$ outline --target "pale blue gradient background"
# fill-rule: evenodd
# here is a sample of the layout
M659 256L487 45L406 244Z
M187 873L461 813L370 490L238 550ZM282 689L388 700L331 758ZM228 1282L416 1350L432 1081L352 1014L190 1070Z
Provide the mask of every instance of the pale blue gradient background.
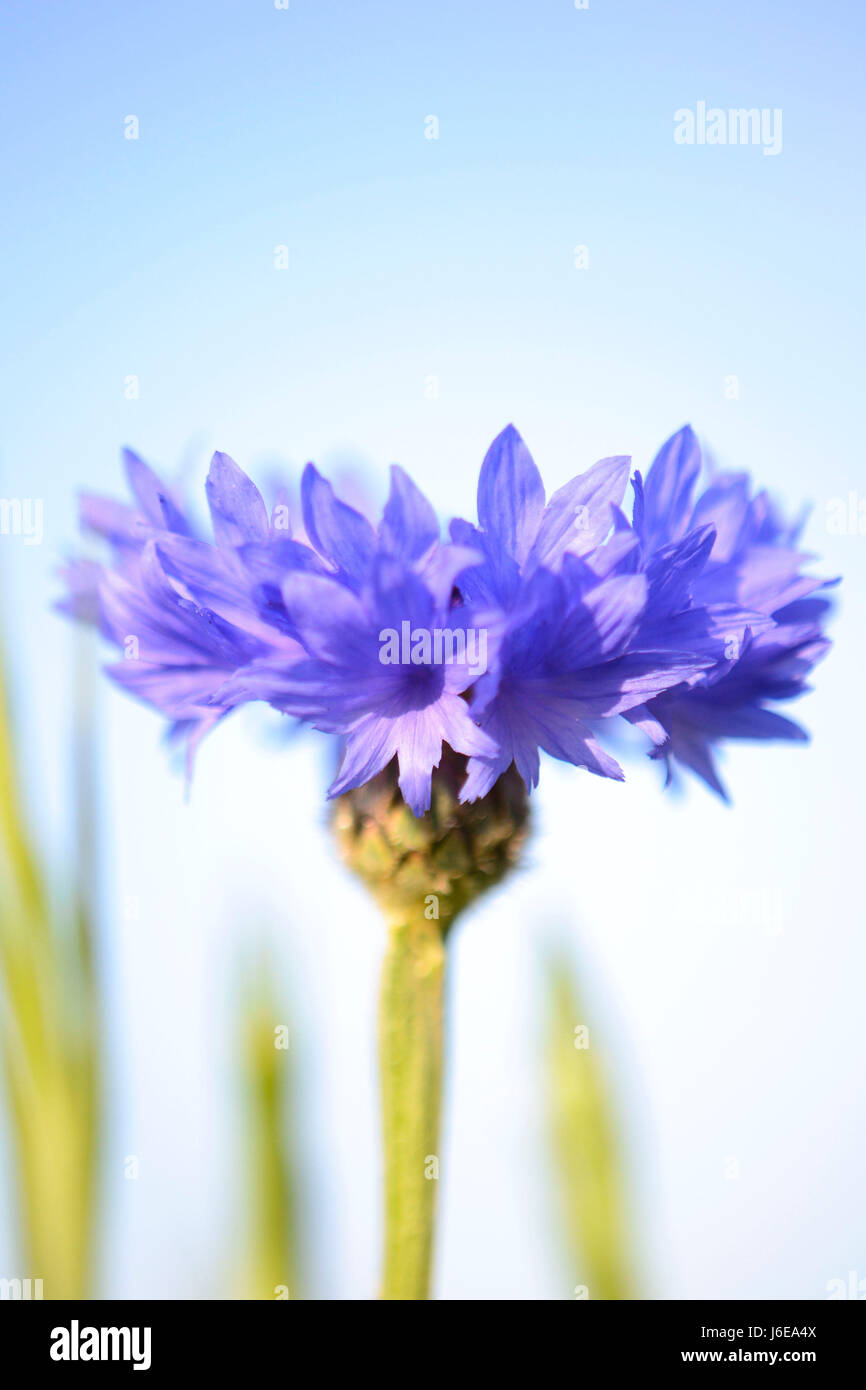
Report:
M460 1298L568 1298L576 1278L556 1259L545 1167L537 1058L539 959L551 933L570 940L619 1091L648 1293L668 1297L824 1297L828 1279L866 1274L863 853L864 536L827 534L827 501L866 488L863 454L863 11L853 3L605 3L352 3L192 3L27 5L19 0L3 9L3 349L0 480L3 495L45 498L44 544L2 538L3 631L14 667L30 810L49 848L65 846L72 635L50 611L56 564L74 543L76 489L120 490L120 444L199 484L211 448L228 450L256 476L315 457L325 468L359 460L377 492L393 459L409 467L445 515L472 509L475 471L491 437L511 418L527 437L551 489L604 453L629 452L642 467L665 436L689 418L726 465L749 469L791 503L814 502L806 540L846 582L835 650L799 711L814 733L813 748L737 749L725 763L737 805L729 811L694 784L685 799L661 798L656 768L637 761L624 788L548 764L536 806L540 829L521 879L467 923L456 944L450 1111L443 1160L439 1295ZM267 718L239 717L203 748L190 806L159 745L159 720L102 684L106 937L114 1116L107 1154L108 1230L103 1291L114 1296L201 1297L224 1291L238 1222L231 989L241 952L265 924L281 955L298 1069L315 1297L367 1297L375 1293L379 1212L373 1030L380 924L362 893L334 868L321 805L328 751L310 741L285 748L260 734ZM783 108L783 151L676 146L672 113L703 98L709 105ZM124 1155L139 1155L139 1181L123 1181ZM0 1251L11 1261L7 1185ZM139 375L140 400L124 400L124 377ZM141 120L137 143L122 137L128 114ZM589 269L573 268L575 245L589 246ZM724 398L726 375L738 375L740 400ZM289 246L289 270L273 268L278 244ZM440 139L424 139L426 116L439 117Z

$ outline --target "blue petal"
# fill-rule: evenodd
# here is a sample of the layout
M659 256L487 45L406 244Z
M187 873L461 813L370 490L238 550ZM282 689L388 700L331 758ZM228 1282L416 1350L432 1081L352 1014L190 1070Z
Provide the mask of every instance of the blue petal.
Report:
M85 492L79 495L79 519L83 528L107 539L115 546L140 548L146 539L147 525L140 512L128 505L100 495Z
M670 541L679 539L686 528L691 510L693 490L701 469L701 451L696 437L690 426L686 425L662 445L650 469L643 487L643 537L649 549L654 549Z
M399 466L392 464L390 494L384 509L380 533L384 548L393 554L412 560L421 558L439 538L439 525L433 508L422 492Z
M316 550L357 585L366 577L376 548L375 532L367 519L354 509L336 498L331 486L312 464L308 464L302 477L301 491L304 522L307 533Z
M379 627L399 629L403 621L409 621L415 627L433 628L434 606L433 596L423 580L401 561L389 556L382 556L377 558L373 568L372 591L375 600L376 620Z
M475 555L460 572L459 590L465 600L486 605L499 604L507 606L513 601L518 591L521 571L517 562L502 551L495 540L464 520L456 518L451 521L450 532L454 550L468 555L474 551Z
M365 783L390 763L395 754L395 731L392 722L371 715L358 723L348 734L338 774L328 789L328 797L332 798Z
M465 593L466 575L482 562L483 556L478 550L456 544L442 544L432 550L419 567L419 572L439 608L444 609L449 606L455 586L459 578L461 590Z
M614 509L622 502L631 460L623 455L603 459L559 489L548 503L529 557L529 566L555 567L566 550L577 555L587 554L605 539L614 522Z
M749 480L746 474L720 475L702 494L696 503L690 524L695 527L711 522L716 532L716 540L713 550L713 560L718 563L729 559L735 552L744 530L749 512Z
M520 564L524 562L535 539L544 512L545 494L541 476L523 440L513 425L508 425L490 446L482 465L478 487L478 516L481 527L492 537L508 556Z
M704 569L710 557L716 537L715 528L710 524L688 533L684 539L655 552L646 568L649 590L648 606L655 616L660 617L671 615L687 607L691 600L693 583Z
M123 449L123 458L125 469L130 487L137 499L145 516L152 526L167 529L182 535L191 535L187 521L153 470L142 459L129 449Z
M216 542L220 546L237 547L247 542L266 541L269 534L269 523L266 505L256 486L227 454L216 452L213 456L206 484L206 494L210 510Z
M564 619L557 641L558 669L580 669L612 660L622 654L636 630L644 612L647 595L647 584L644 575L624 575L604 580L583 596L580 602Z
M354 661L364 667L378 660L378 650L372 621L360 598L351 590L334 578L296 571L285 578L282 588L286 609L305 647L313 656L345 665Z

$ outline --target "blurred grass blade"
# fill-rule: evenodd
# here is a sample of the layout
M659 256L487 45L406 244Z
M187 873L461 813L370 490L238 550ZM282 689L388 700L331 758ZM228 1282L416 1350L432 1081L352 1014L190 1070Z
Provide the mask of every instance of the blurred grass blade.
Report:
M266 968L261 965L247 985L242 1002L241 1043L248 1225L245 1234L246 1249L240 1292L246 1299L267 1300L298 1297L296 1174L291 1146L286 1138L287 1111L291 1101L291 1056L287 1021L279 1016Z
M82 626L76 634L74 646L75 674L73 749L73 793L76 833L74 955L79 991L78 1017L74 1026L78 1041L78 1067L72 1083L79 1110L82 1141L82 1179L80 1196L83 1210L82 1281L87 1288L91 1282L97 1220L97 1186L99 1174L102 1085L102 1010L95 956L98 869L97 820L97 758L96 699L97 641L95 631Z
M618 1149L612 1106L606 1088L605 1068L595 1036L590 1031L571 968L563 959L555 959L548 967L549 988L547 1023L547 1093L564 1245L577 1295L595 1300L620 1300L635 1297L629 1256L624 1178Z
M99 1079L99 1027L96 1015L90 911L92 883L78 885L72 910L60 920L53 912L45 878L32 845L22 807L3 673L0 669L0 1025L0 1044L18 1181L18 1211L24 1264L18 1275L41 1281L45 1299L85 1298L90 1287L97 1138ZM81 687L77 686L76 744L79 766L88 755L81 742ZM77 790L77 815L93 822L88 788Z
M9 884L22 908L30 913L38 924L43 925L46 919L42 884L21 811L19 792L4 671L0 665L0 851L5 876L15 881Z

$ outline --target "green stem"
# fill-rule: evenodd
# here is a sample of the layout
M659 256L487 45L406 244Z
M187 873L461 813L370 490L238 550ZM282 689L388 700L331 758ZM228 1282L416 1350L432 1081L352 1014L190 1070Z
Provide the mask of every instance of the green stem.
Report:
M443 1006L445 946L439 921L423 919L391 923L383 967L380 1002L380 1056L385 1173L385 1238L382 1298L392 1300L427 1300L430 1292L435 1206L439 1163L438 1146L442 1084Z

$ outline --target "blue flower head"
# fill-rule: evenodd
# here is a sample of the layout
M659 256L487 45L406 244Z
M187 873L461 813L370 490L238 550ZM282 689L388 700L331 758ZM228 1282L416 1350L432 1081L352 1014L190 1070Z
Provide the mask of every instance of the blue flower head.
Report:
M691 584L693 603L710 614L725 642L723 654L700 676L646 703L645 726L656 745L654 755L667 760L669 779L675 763L689 768L725 799L727 795L716 768L714 752L727 739L807 741L806 731L773 707L805 692L810 671L830 648L822 629L832 606L824 591L830 582L805 573L810 558L797 544L803 522L785 523L764 491L753 493L747 474L717 473L695 497L702 471L700 446L688 425L661 446L644 483L639 473L635 475L634 528L640 544L643 565L651 567L660 555L705 529L712 537L705 563Z
M466 599L499 603L506 614L506 629L496 668L480 680L470 705L480 724L496 741L496 756L477 754L470 761L464 798L484 795L513 760L528 786L538 785L540 750L600 775L623 779L619 764L597 744L594 723L621 714L707 667L708 657L692 649L656 648L640 636L651 594L647 576L632 563L637 549L619 508L628 478L628 458L607 458L563 487L546 503L542 479L521 437L511 425L493 443L483 463L478 488L479 528L458 521L452 524L452 538L480 550L485 560L457 581Z
M650 735L654 755L689 766L720 791L711 749L723 737L804 737L767 704L800 693L807 672L827 647L821 628L829 603L815 593L822 582L805 577L795 528L785 526L762 493L752 496L742 475L720 475L694 500L702 460L691 430L682 430L662 448L645 482L635 474L632 521L621 510L631 463L621 456L604 459L547 498L540 475L519 433L510 425L491 445L479 475L477 524L455 520L445 541L430 503L402 469L393 467L389 497L378 525L341 499L311 463L301 479L300 524L293 528L285 493L270 511L258 489L226 454L214 455L206 485L212 535L200 534L177 499L140 458L125 454L132 505L85 495L81 522L109 544L110 562L77 561L67 567L64 612L97 624L123 655L107 669L116 682L169 717L171 734L193 748L236 706L257 699L338 739L343 753L330 796L359 787L395 761L400 791L417 816L430 807L431 780L446 745L465 760L464 802L483 797L513 764L529 788L538 783L541 751L599 775L622 779L622 770L600 741L621 715Z

